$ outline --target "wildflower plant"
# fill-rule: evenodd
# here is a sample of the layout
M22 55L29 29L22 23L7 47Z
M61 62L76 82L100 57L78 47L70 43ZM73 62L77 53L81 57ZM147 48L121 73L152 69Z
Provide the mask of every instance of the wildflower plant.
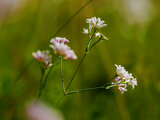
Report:
M63 96L64 96L77 93L86 91L90 91L98 89L109 89L113 87L117 87L120 92L123 93L127 91L127 86L130 85L133 89L136 85L137 87L137 82L136 78L133 77L131 73L128 73L125 68L120 65L115 65L116 69L116 71L114 77L110 80L114 79L114 82L112 82L109 84L105 84L102 86L95 87L91 88L80 89L80 90L69 91L69 89L81 65L86 57L89 53L91 49L95 46L101 41L108 40L106 36L100 32L100 29L107 26L104 21L99 18L93 17L91 19L87 19L86 22L88 25L88 29L84 28L83 31L84 34L88 35L88 41L85 49L84 54L81 59L67 86L65 85L65 81L63 75L63 61L66 60L76 60L77 58L76 54L75 53L67 44L70 41L65 38L61 37L56 37L50 40L50 47L52 48L52 52L50 53L58 54L59 56L58 65L60 62L60 66L61 80L62 84ZM43 66L42 78L40 82L40 88L38 96L39 99L40 97L43 89L44 89L46 82L48 74L49 74L54 66L58 64L57 63L55 64L52 63L51 59L51 55L49 55L49 51L40 51L40 50L34 53L33 52L33 56L37 62L41 63Z

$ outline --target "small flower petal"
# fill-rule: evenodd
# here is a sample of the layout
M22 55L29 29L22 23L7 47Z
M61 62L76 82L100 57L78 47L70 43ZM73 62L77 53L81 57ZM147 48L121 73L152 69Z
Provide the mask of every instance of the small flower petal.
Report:
M95 36L100 38L101 37L101 33L97 32L96 34L95 32Z
M88 29L85 29L84 27L83 32L84 34L88 34L89 33Z

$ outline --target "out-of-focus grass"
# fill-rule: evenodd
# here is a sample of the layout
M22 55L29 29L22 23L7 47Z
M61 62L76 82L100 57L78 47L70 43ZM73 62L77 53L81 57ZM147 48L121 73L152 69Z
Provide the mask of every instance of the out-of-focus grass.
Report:
M160 1L151 1L153 6L150 9L150 17L146 20L137 21L132 14L128 15L126 12L127 8L123 2L108 0L98 0L100 1L93 0L79 15L74 18L71 22L59 35L70 40L69 44L75 51L78 57L78 61L70 61L64 62L64 71L65 83L67 84L73 73L84 52L85 46L87 42L87 37L82 34L83 28L89 27L85 22L86 18L97 16L105 20L108 26L102 30L105 35L109 37L109 41L104 41L98 44L90 53L85 60L78 73L70 89L77 89L102 85L106 82L110 82L109 80L114 74L115 69L113 64L121 64L138 79L138 86L133 90L129 89L123 96L115 89L105 91L101 90L73 95L65 97L57 107L61 111L67 120L113 120L115 119L130 120L134 119L139 120L156 120L160 119L160 102L159 104L160 84L159 78L160 66L159 60L160 58L159 50L160 42L159 37L160 25L159 21L160 17L159 10ZM41 48L46 41L49 41L58 28L79 8L87 1L85 0L80 1L66 0L61 0L43 1L39 0L31 1L32 0L20 4L22 6L13 12L6 13L0 20L0 99L2 99L0 110L0 120L9 120L13 119L20 120L25 119L25 104L31 100L36 98L39 88L40 72L39 65L34 61L32 65L28 68L17 83L13 87L12 91L8 95L8 91L14 80L17 75L30 59L32 59L31 53ZM42 100L52 107L61 93L61 83L59 70L60 66L58 65L53 70L49 76L47 85L43 92Z

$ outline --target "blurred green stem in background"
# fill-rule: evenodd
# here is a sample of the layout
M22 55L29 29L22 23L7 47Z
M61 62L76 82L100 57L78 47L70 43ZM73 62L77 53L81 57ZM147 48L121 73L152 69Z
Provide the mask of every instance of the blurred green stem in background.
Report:
M41 67L42 75L40 82L40 87L38 96L38 100L40 98L42 93L43 87L43 81L45 81L45 76L46 70L43 71L43 67L42 69Z

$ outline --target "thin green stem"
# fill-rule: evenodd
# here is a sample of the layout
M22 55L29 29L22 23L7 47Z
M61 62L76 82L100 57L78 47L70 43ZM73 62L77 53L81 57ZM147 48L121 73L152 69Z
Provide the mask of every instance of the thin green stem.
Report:
M90 91L100 89L105 89L105 86L99 86L101 87L96 87L83 89L73 91L65 93L67 94L65 95L75 94L76 93Z
M49 68L49 72L48 70L47 73L45 69L44 74L42 71L42 77L40 81L40 88L38 96L38 99L41 97L43 89L45 88L47 81L47 79L54 66L55 66L60 63L58 62L54 64Z
M48 76L49 76L49 74L52 70L54 66L51 66L49 70L46 74L43 85L43 90L45 88Z
M110 80L110 81L114 79L114 78L118 76L116 75L114 75ZM107 83L103 86L107 86L108 83Z
M94 31L90 39L87 44L85 53L82 58L78 66L71 79L66 89L66 93L69 88L74 78L80 67L80 66L85 58L89 51L89 47L93 37L96 31L96 29L94 29Z
M85 53L82 58L78 66L71 79L66 89L66 92L68 90L74 78L80 67L80 66L85 58L87 54Z
M109 89L113 87L117 86L117 84L112 84L114 85L106 86L105 89Z
M87 44L86 49L86 51L84 52L88 53L89 51L89 47L92 41L94 35L96 31L96 30L95 28L93 33L94 34L92 34L90 39Z
M62 64L63 60L61 56L60 57L60 64L61 62L60 66L61 78L62 84L62 88L64 94L65 92L65 88L64 81L63 68Z
M100 37L99 40L98 40L94 43L92 45L89 49L90 50L98 43L103 39Z

